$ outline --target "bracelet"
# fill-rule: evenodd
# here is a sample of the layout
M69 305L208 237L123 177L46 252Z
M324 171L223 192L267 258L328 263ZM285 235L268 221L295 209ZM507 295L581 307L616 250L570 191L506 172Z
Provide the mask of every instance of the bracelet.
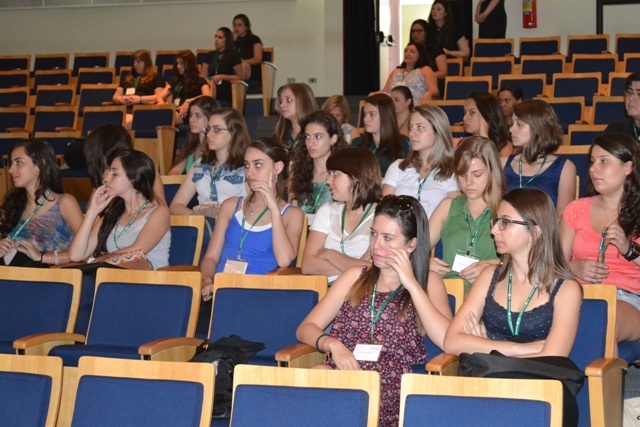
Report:
M55 265L59 265L59 254L57 250L54 250L54 263Z
M630 241L628 250L623 254L622 255L627 261L631 262L638 258L640 255L640 248L638 244L634 242Z
M325 333L322 333L317 339L315 343L315 347L317 350L319 352L323 354L327 354L327 352L320 349L319 347L319 343L320 339L324 337L328 337L329 335Z

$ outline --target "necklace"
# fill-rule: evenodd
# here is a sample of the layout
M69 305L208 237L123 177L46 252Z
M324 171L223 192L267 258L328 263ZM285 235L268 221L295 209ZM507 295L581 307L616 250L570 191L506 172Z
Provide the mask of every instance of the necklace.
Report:
M50 188L45 194L43 198L40 201L35 208L27 218L10 237L13 241L19 234L33 218L46 201L48 198L51 192Z
M118 240L126 233L137 217L146 207L149 203L149 199L146 200L123 229L119 234L117 231L118 225L122 216L118 219L115 225L114 230L114 243L117 249L122 249L118 245Z
M399 125L398 130L402 129L408 122L408 121L410 117L410 115L407 115L406 119L404 120L402 124Z
M522 154L520 154L519 163L519 188L524 188L538 177L540 173L546 162L547 158L545 155L543 158L543 160L541 165L537 172L523 185L522 180Z

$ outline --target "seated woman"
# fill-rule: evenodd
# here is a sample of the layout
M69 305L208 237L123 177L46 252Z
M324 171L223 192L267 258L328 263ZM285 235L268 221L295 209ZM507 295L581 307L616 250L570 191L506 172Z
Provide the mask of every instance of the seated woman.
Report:
M211 88L205 79L199 76L199 72L195 55L189 50L178 51L172 70L173 76L172 81L167 83L160 96L165 103L171 95L176 108L176 125L182 124L187 114L190 103L195 99L201 96L211 96Z
M12 177L13 187L5 197L4 202L0 208L0 265L25 265L34 266L64 263L68 261L67 249L73 236L79 229L83 216L77 201L72 195L64 193L54 152L49 143L36 139L19 141L12 149L9 173Z
M496 97L489 93L476 91L471 93L469 97L464 104L464 111L463 122L465 133L475 136L481 136L490 139L496 146L501 156L507 156L513 153L513 148L509 140L509 130L506 124L499 101Z
M628 75L625 82L625 88L624 97L627 119L622 121L616 121L609 124L604 131L605 133L612 132L620 132L625 133L632 137L636 142L640 143L640 72L636 71Z
M374 209L381 192L380 184L381 178L378 162L371 152L363 147L344 150L339 150L330 155L327 161L327 167L330 172L328 183L334 202L325 204L319 210L311 226L302 261L302 272L306 274L327 275L330 284L334 282L341 273L354 266L370 266L371 256L368 250L370 229L373 222Z
M324 368L346 370L375 370L381 374L380 426L392 426L398 423L401 375L411 371L412 365L425 362L426 356L422 335L427 335L437 346L442 346L444 335L452 317L444 284L438 275L429 271L429 251L428 220L420 203L414 197L400 196L385 196L377 206L371 230L370 253L373 263L370 269L363 269L360 265L350 268L343 273L298 328L296 337L302 342L315 347L328 355ZM362 356L363 346L375 349L375 361L366 361ZM333 321L333 326L329 334L323 333Z
M407 86L411 91L413 99L418 104L426 102L439 96L438 84L436 75L421 56L418 46L414 43L409 43L404 50L404 61L395 69L391 73L381 91L385 93L390 93L390 90L400 85Z
M249 18L244 14L239 14L233 17L232 25L235 38L235 42L236 52L247 66L243 76L243 80L249 80L261 83L261 65L263 58L263 45L261 39L252 32Z
M515 105L521 103L524 99L523 91L518 85L505 85L498 92L498 97L502 111L506 124L509 128L513 125L513 109Z
M435 0L432 5L427 30L427 39L436 41L437 45L441 48L447 57L460 58L469 58L470 54L469 43L461 28L457 27L454 22L453 13L448 2L444 0Z
M354 139L351 143L352 148L360 146L370 149L376 156L383 176L385 175L391 163L398 159L403 158L408 154L410 148L409 139L399 133L393 100L387 94L377 93L366 98L363 111L365 132L361 137Z
M551 106L543 100L533 99L514 106L513 125L510 129L513 148L520 149L520 154L508 156L502 159L508 190L519 188L537 188L549 195L555 207L559 219L565 207L575 199L576 187L576 169L574 164L564 156L557 156L553 154L562 142L563 134L556 115Z
M232 33L230 29L226 27L221 27L216 31L214 44L216 48L202 65L200 73L201 77L211 80L214 86L214 90L213 97L224 107L231 107L232 99L231 82L243 79L242 65L242 61L236 52Z
M115 158L120 152L133 150L133 144L130 133L123 127L119 125L103 125L94 129L86 138L83 148L88 174L94 190L101 186L106 176L109 172L109 167L107 163L107 159ZM154 198L155 202L162 205L166 205L164 193L164 188L160 176L156 173L153 185Z
M250 141L249 136L244 119L238 111L230 108L226 108L213 111L206 129L206 145L201 158L193 166L174 197L170 207L172 215L189 215L194 214L215 217L222 203L230 197L241 196L246 194L243 160L244 152ZM187 206L197 194L198 204L192 209Z
M350 109L346 99L343 95L333 95L327 99L321 108L324 111L329 113L337 120L343 131L344 135L344 140L349 144L354 139L360 136L360 135L356 128L349 123L350 113Z
M290 83L279 88L278 93L276 106L280 115L276 123L275 138L283 143L285 147L289 152L293 153L299 144L299 136L301 133L301 123L306 116L314 111L318 110L317 103L313 91L307 84L301 83Z
M397 86L390 91L390 95L394 102L397 121L398 123L398 129L399 133L407 137L409 136L409 121L415 107L413 96L409 88L405 86Z
M126 105L129 113L132 106L136 104L150 104L165 103L161 96L165 86L165 82L154 66L152 61L150 52L146 50L138 50L132 55L131 72L120 86L115 92L112 99L114 103ZM132 116L133 114L127 114L125 127L131 130Z
M632 137L622 133L606 133L595 138L590 150L589 185L592 189L592 196L573 201L565 208L560 224L560 235L565 256L573 272L582 283L605 283L615 285L618 289L616 333L618 341L640 340L640 215L638 209L640 202L640 149Z
M427 20L421 19L416 19L411 25L409 41L417 46L426 65L432 69L438 79L444 80L447 75L447 63L445 54L441 47L439 47L435 40L428 39L428 33L429 33Z
M199 160L206 147L206 131L209 119L214 111L220 108L219 103L210 96L201 96L189 103L187 116L189 127L184 145L177 155L175 162L168 174L171 175L178 175L189 172L194 163Z
M398 159L390 166L384 178L382 191L383 195L393 194L415 196L425 209L429 218L439 204L445 197L456 197L459 193L458 186L454 174L453 151L448 119L445 113L438 107L427 105L416 107L411 117L410 125L411 145L411 151L405 159Z
M311 224L316 213L322 205L333 201L328 181L330 177L326 164L328 157L333 153L348 146L343 138L342 131L332 114L319 110L307 116L302 122L302 126L305 143L300 145L299 149L296 151L292 168L292 176L289 183L289 199L294 205L299 206L309 219L309 224Z
M555 210L548 196L539 190L531 189L516 189L505 195L498 208L497 217L492 219L492 231L497 249L501 256L502 264L485 268L474 283L462 306L454 318L444 340L445 351L453 354L498 351L508 356L528 357L541 356L569 356L576 335L582 299L582 289L575 280L563 255L559 238Z
M282 194L288 173L289 162L287 154L281 143L271 138L254 140L247 148L244 155L244 167L250 194L246 197L232 197L224 201L220 208L211 240L201 264L201 271L203 275L202 296L211 295L214 273L223 271L253 274L264 274L279 267L287 267L296 259L303 223L303 214L300 209L289 204L283 200Z
M485 267L499 263L495 245L490 232L490 219L495 216L499 204L506 189L504 175L497 150L490 140L479 136L465 138L457 148L454 159L456 177L462 194L454 198L446 198L438 205L429 221L430 228L431 248L442 240L443 252L442 260L432 257L430 268L446 278L461 277L465 282L465 291L469 292L473 283Z
M107 159L110 166L104 178L104 184L97 188L91 197L84 219L69 248L69 257L71 261L83 261L90 257L97 257L107 254L121 254L141 250L149 261L154 269L168 266L170 241L170 216L168 208L155 202L153 188L156 172L152 161L146 154L133 150L118 153L113 159Z

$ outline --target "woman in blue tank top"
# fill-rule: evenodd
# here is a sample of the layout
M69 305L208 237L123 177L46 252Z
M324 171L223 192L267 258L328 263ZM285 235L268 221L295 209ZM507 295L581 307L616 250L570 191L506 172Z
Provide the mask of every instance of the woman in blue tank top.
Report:
M270 138L254 140L245 151L244 160L245 174L249 192L247 197L232 197L222 203L210 243L201 264L201 271L203 275L202 292L205 298L211 294L214 274L219 271L253 274L262 274L279 267L288 267L297 256L300 237L302 232L304 215L300 209L287 203L281 198L289 167L288 157L282 143Z

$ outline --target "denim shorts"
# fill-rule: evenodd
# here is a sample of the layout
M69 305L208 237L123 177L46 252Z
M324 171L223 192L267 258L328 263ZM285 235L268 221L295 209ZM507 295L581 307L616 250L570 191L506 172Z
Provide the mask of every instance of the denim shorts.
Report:
M625 302L631 305L640 311L640 294L618 288L617 291L617 299Z

